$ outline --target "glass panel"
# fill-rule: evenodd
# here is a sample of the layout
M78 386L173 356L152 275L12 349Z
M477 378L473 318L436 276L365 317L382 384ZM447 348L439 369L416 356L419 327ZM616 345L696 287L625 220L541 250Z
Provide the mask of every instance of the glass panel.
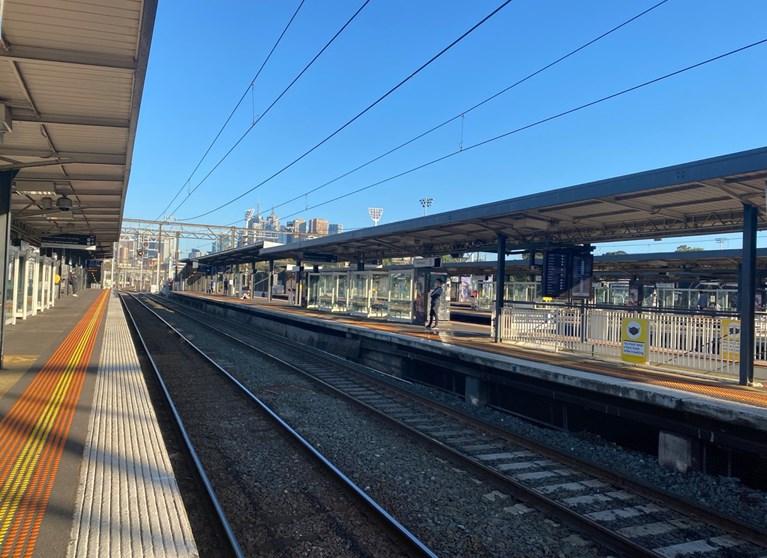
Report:
M44 307L43 289L44 285L44 280L45 270L47 263L45 260L48 258L40 258L38 264L38 270L37 274L38 278L37 285L37 306L38 310L42 310Z
M31 314L33 307L34 284L36 269L36 264L38 260L35 256L30 256L27 263L28 267L26 291L27 303L27 312Z
M628 284L611 284L609 288L610 290L610 299L608 300L608 304L619 305L625 305L628 300L629 288Z
M336 294L333 311L340 312L346 312L348 303L348 273L342 273L334 274L336 282Z
M449 300L448 275L445 273L438 273L432 272L430 275L430 285L429 290L436 288L436 282L438 279L442 281L443 288L439 308L438 316L439 320L449 320L450 311L449 306Z
M389 273L372 273L370 279L370 287L371 291L369 316L379 318L387 318L389 309Z
M318 290L318 304L320 309L324 311L332 311L335 294L335 281L336 275L332 273L324 273L320 275Z
M495 285L492 280L482 281L480 285L478 303L478 308L486 310L492 309L494 305L495 293Z
M16 251L12 249L9 252L9 258L6 278L5 291L5 309L4 307L6 321L12 321L14 316L14 302L13 297L14 279L15 281L14 272L16 269Z
M17 314L23 312L23 308L25 292L24 275L27 263L27 259L26 255L20 253L19 257L18 272L16 276L17 289L16 306Z
M351 275L350 299L348 309L352 313L366 315L368 314L368 273L364 272L353 272Z
M319 295L318 286L319 288L320 275L316 273L310 273L308 277L307 308L318 308L319 304Z
M390 275L390 289L389 312L389 317L393 319L408 321L412 321L413 293L412 295L413 277L413 271L404 271L402 272L392 272Z

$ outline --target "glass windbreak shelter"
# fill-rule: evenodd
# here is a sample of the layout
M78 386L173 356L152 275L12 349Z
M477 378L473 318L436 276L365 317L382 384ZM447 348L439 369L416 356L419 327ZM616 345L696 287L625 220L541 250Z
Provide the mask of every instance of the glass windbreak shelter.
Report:
M372 271L331 271L308 274L308 289L307 306L318 310L345 313L357 316L396 321L412 322L413 316L413 270L391 271L370 270Z
M541 287L539 282L515 281L505 282L504 289L504 298L506 302L536 302L541 300ZM489 310L494 309L495 301L495 282L491 279L485 280L477 280L475 289L477 293L476 309Z
M17 319L25 319L52 307L57 296L55 285L58 261L56 257L41 256L34 249L24 249L10 245L8 253L8 264L5 288L5 304L4 308L6 324L15 324Z

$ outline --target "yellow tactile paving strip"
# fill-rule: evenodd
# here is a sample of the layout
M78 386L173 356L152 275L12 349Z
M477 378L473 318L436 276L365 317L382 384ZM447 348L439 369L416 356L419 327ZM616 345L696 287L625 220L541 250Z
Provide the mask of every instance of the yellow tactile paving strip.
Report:
M0 539L0 558L33 556L41 524L56 476L63 450L77 406L88 366L103 317L108 291L104 291L90 307L25 390L0 423Z
M275 311L307 316L335 322L429 340L510 356L638 382L642 383L711 397L717 399L767 408L767 390L763 388L747 387L714 379L692 378L669 372L649 370L633 367L626 367L616 363L605 364L588 361L560 354L542 353L506 345L499 345L482 338L460 338L444 332L437 338L432 334L407 325L390 322L380 322L356 319L352 317L313 311L293 306L278 304L267 305L252 301L242 301L228 297L194 294L202 297L260 307Z

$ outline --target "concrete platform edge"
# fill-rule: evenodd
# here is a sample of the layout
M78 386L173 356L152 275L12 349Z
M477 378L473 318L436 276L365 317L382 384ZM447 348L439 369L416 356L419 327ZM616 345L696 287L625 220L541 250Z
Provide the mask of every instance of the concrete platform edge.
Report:
M511 373L606 394L677 411L688 412L717 420L741 424L767 432L767 410L752 405L720 400L716 398L620 378L498 354L436 341L419 339L406 335L372 330L361 325L341 324L309 316L298 316L266 308L198 296L181 292L173 295L202 299L209 303L233 307L239 310L269 316L275 316L316 327L322 327L344 333L352 332L357 335L380 341L443 355L447 354L465 363L482 365Z

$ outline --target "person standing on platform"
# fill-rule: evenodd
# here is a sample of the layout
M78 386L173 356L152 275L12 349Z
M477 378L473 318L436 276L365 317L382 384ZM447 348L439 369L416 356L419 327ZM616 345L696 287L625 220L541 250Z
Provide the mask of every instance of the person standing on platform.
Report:
M441 299L443 292L443 282L441 279L437 279L435 288L429 292L430 302L429 321L426 327L429 329L437 329L439 318L438 316Z

